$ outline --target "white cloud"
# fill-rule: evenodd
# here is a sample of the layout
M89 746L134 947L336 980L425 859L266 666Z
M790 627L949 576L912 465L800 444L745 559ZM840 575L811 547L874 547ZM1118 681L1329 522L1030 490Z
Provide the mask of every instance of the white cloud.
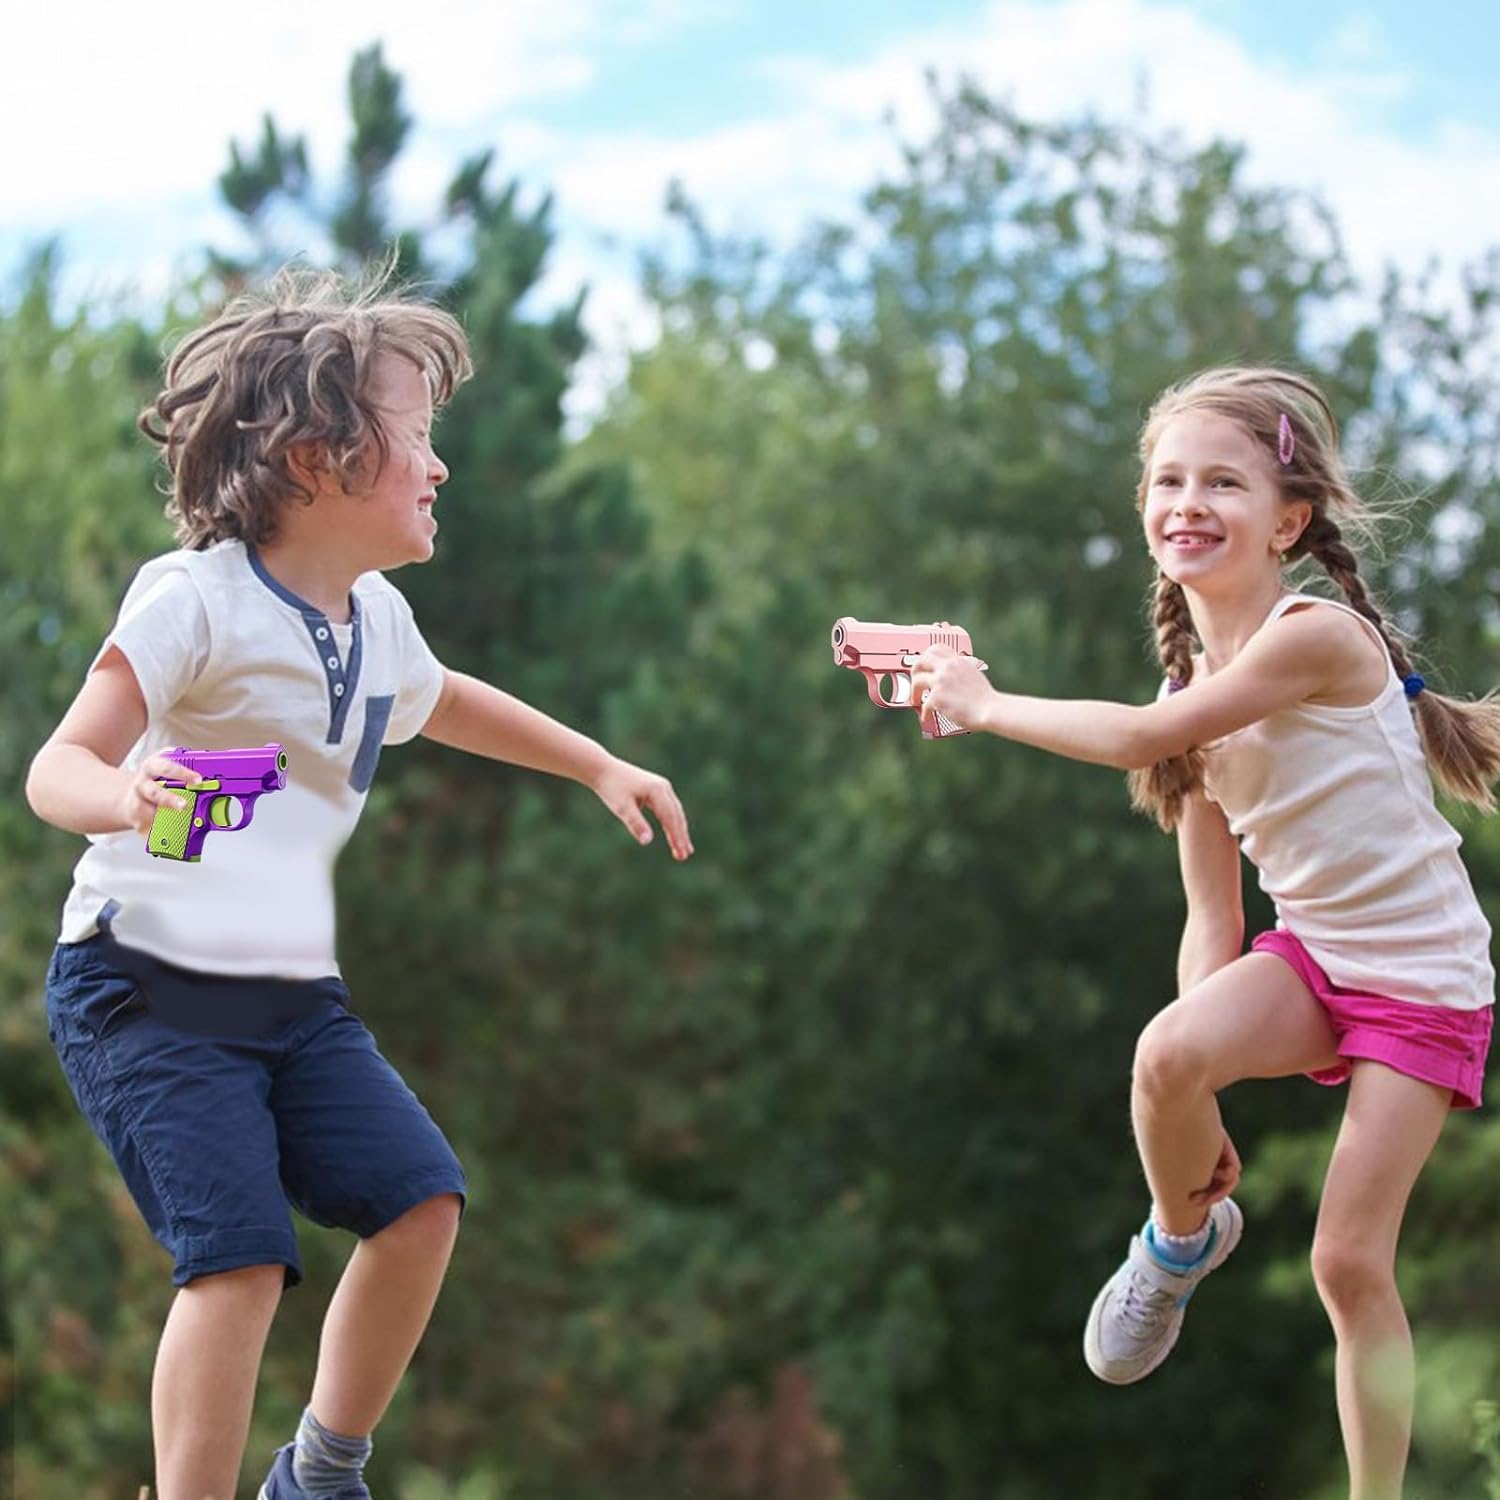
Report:
M950 79L964 72L1032 118L1136 119L1144 80L1150 129L1174 128L1195 144L1217 135L1246 143L1251 180L1314 189L1333 207L1357 270L1372 280L1385 261L1470 260L1500 240L1493 185L1500 177L1500 136L1453 117L1418 138L1397 128L1392 112L1415 87L1379 27L1351 23L1284 62L1254 54L1204 7L1175 0L991 0L960 25L921 23L853 64L831 64L798 50L795 36L757 62L766 106L690 136L662 130L647 116L633 129L586 133L541 123L541 105L588 88L618 46L639 46L642 35L693 25L712 46L711 22L744 0L547 0L545 5L426 3L266 0L241 30L240 14L164 0L144 32L136 10L93 0L74 0L49 14L34 6L8 19L11 55L33 60L12 72L0 97L0 138L33 144L0 159L0 193L11 228L129 209L177 240L150 251L124 240L129 275L170 262L196 242L173 216L185 202L202 218L230 135L250 141L266 108L289 130L308 133L325 187L337 169L346 134L344 80L351 52L380 36L419 125L391 183L398 219L426 222L459 160L485 144L498 146L497 178L519 174L528 193L555 192L560 241L547 284L562 296L592 280L590 327L603 339L652 337L633 285L635 248L662 237L665 188L677 178L714 225L788 241L813 217L849 217L862 190L897 164L897 138L921 139L933 126L927 69Z
M228 138L252 141L267 110L290 133L306 133L319 168L336 170L346 139L345 79L353 52L380 40L388 63L404 77L406 105L427 130L469 129L539 97L576 92L594 78L603 46L624 30L636 36L672 22L674 0L659 0L644 10L623 0L547 0L546 4L467 5L460 0L313 0L264 0L251 10L166 0L146 11L109 0L62 0L61 4L9 7L4 25L8 67L0 99L0 189L11 224L70 220L108 205L146 205L201 192L224 166Z
M765 60L763 75L779 97L776 112L687 138L641 132L553 142L535 158L570 214L643 237L658 231L665 184L675 176L716 225L750 227L780 238L815 213L849 213L856 196L894 159L889 117L905 139L920 139L933 125L926 69L951 79L964 72L1029 117L1047 120L1089 112L1109 120L1135 119L1145 83L1148 128L1177 130L1191 144L1219 137L1246 143L1249 180L1312 190L1334 209L1356 269L1373 280L1388 260L1414 267L1434 253L1451 260L1475 258L1500 240L1500 211L1492 187L1500 177L1500 136L1454 119L1415 141L1381 118L1390 106L1409 96L1413 81L1384 58L1379 33L1369 27L1344 30L1325 62L1290 67L1255 56L1231 33L1191 6L1150 0L994 0L972 22L916 30L858 64L837 66L793 54Z

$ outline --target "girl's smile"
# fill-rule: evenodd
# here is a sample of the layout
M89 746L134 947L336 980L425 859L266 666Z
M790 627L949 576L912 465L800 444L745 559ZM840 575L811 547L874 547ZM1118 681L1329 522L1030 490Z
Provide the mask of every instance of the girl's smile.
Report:
M1289 519L1270 460L1239 422L1209 411L1188 411L1168 422L1154 448L1142 519L1150 549L1159 568L1173 580L1191 587L1216 589L1233 577L1248 585L1257 569L1275 569Z

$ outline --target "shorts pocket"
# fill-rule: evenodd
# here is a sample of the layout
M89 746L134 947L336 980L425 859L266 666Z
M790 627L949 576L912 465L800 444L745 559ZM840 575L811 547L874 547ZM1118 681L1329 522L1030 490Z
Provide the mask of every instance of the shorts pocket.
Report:
M115 1088L120 1061L116 1042L148 1016L145 998L134 978L79 964L70 966L70 972L54 974L47 990L48 1031L75 1096L92 1119L93 1111L105 1103Z
M373 780L387 726L393 710L394 694L368 697L365 702L364 728L349 776L349 785L360 794L367 791Z

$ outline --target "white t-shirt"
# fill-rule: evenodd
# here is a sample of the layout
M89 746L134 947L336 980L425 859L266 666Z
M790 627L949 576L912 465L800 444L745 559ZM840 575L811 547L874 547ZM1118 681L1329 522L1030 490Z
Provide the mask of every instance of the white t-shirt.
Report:
M148 754L179 746L203 750L282 744L288 757L286 788L258 798L250 825L239 832L212 832L197 863L152 856L135 830L90 836L63 910L59 941L77 942L91 936L107 903L116 938L163 960L205 972L305 979L337 974L332 869L363 808L382 745L405 742L423 727L439 698L444 669L423 641L404 596L378 572L362 575L352 587L350 623L340 625L278 583L244 544L228 540L203 551L177 551L146 562L133 581L101 651L117 646L133 668L147 706L148 728L122 764L135 767Z
M1278 924L1296 936L1336 985L1401 1000L1472 1010L1494 1003L1495 978L1490 956L1490 930L1458 853L1461 837L1437 809L1425 758L1402 682L1392 667L1381 693L1362 707L1334 707L1303 703L1268 716L1206 748L1205 793L1220 806L1278 913ZM1267 617L1267 624L1295 605L1310 604L1357 613L1334 601L1290 594L1280 599Z

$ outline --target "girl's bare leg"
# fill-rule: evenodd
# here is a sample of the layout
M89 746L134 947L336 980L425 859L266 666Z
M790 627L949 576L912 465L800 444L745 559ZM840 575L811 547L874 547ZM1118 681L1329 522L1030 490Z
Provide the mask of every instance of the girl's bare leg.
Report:
M1163 1010L1147 1025L1138 1042L1132 1081L1132 1114L1137 1145L1154 1202L1157 1224L1169 1234L1190 1235L1203 1225L1208 1201L1205 1195L1227 1141L1216 1098L1217 1091L1240 1079L1280 1077L1333 1066L1337 1061L1334 1033L1322 1007L1287 962L1271 954L1248 954L1223 967Z
M1356 1060L1344 1119L1328 1168L1312 1251L1314 1277L1337 1338L1336 1381L1338 1407L1350 1472L1350 1500L1400 1500L1410 1438L1414 1385L1412 1338L1394 1278L1397 1239L1410 1191L1450 1112L1451 1091L1407 1077L1375 1061Z

